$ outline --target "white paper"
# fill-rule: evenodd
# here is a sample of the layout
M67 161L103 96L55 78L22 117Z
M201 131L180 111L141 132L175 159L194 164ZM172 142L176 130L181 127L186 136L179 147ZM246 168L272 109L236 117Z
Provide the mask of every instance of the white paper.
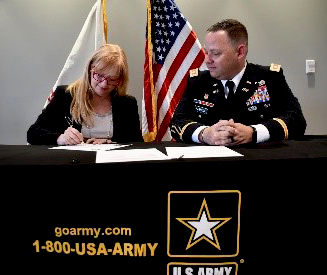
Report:
M166 147L167 153L169 157L173 159L184 158L201 158L222 157L239 157L244 156L224 146L191 146L189 147Z
M126 146L130 146L131 144L124 145L118 144L102 144L98 145L90 144L78 144L80 145L64 146L58 146L50 148L49 149L88 151L97 151L96 159L96 163L117 162L145 161L158 160L166 160L184 158L195 158L228 157L241 157L244 156L224 146L200 146L178 147L166 147L168 156L164 154L155 148L141 149L117 150L112 149L118 149Z
M58 146L50 148L48 149L56 149L81 151L107 151L115 149L120 148L127 146L131 146L129 145L124 145L112 143L110 144L84 144L72 145Z
M158 150L154 148L149 148L151 149L135 149L125 150L103 151L98 151L96 157L96 163L101 163L120 162L143 161L164 160L171 159L162 153Z

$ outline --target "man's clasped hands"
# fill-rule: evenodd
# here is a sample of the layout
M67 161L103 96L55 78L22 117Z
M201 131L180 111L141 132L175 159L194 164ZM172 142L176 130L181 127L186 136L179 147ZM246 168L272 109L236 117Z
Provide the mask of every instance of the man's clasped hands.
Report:
M202 139L204 143L211 145L216 145L231 146L241 144L250 143L252 140L253 132L253 128L240 123L235 123L233 119L228 120L221 120L217 123L209 127L205 128L202 134Z

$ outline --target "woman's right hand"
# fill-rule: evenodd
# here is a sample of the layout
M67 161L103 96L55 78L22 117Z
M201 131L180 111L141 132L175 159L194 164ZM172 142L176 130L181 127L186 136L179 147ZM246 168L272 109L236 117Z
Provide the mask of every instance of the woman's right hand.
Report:
M79 131L72 127L68 127L63 134L60 135L57 140L57 144L60 145L74 145L79 144L83 142L83 136Z

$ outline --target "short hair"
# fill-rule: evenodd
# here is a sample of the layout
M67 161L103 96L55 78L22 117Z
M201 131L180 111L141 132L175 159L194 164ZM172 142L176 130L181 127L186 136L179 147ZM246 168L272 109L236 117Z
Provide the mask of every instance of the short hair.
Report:
M234 19L225 19L223 20L218 22L213 25L207 29L207 32L210 32L225 31L230 39L231 43L235 46L239 45L241 43L245 44L247 47L248 43L248 33L246 27L240 22Z

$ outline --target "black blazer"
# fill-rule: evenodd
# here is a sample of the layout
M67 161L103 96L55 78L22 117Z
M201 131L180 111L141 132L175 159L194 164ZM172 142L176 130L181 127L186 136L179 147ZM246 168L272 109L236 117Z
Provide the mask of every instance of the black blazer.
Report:
M188 142L192 142L191 136L196 129L202 125L211 126L222 119L227 120L233 118L235 122L241 123L247 125L263 124L269 130L270 136L270 140L275 141L285 139L285 124L287 128L289 139L296 139L304 134L306 127L306 123L299 103L297 99L293 94L286 81L282 69L278 72L270 70L270 67L248 63L243 76L237 88L232 105L229 106L224 94L224 88L221 82L211 76L209 71L198 71L198 74L189 77L187 84L186 90L175 112L171 121L170 126L172 137L178 141Z
M69 126L65 118L66 115L71 118L70 109L72 98L70 94L66 92L67 85L62 86L58 86L52 100L38 117L35 123L31 125L27 132L27 141L32 145L57 145L57 139ZM124 142L136 142L143 141L140 125L137 102L135 98L129 95L124 96L113 96L112 99L113 125L113 134L112 141L123 143ZM78 124L75 121L73 127L80 131L81 131L82 125Z

